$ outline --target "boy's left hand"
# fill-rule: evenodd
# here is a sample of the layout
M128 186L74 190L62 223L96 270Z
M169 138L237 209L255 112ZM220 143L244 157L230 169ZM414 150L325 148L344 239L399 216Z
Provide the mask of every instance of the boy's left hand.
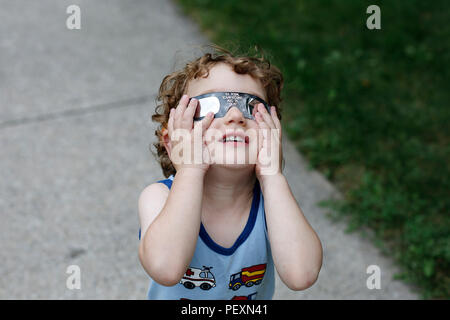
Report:
M276 112L276 108L272 105L270 109L272 111L269 113L263 104L259 104L255 116L259 129L258 139L259 143L258 148L258 155L255 170L257 178L261 182L268 177L279 174L281 174L282 156L282 142L281 144L282 133L281 124Z

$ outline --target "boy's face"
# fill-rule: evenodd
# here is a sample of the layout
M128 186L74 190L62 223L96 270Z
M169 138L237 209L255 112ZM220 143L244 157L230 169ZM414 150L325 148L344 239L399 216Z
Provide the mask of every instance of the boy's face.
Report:
M258 126L256 120L245 118L240 110L235 107L231 107L224 117L213 119L211 124L204 134L210 154L214 154L214 159L216 163L226 164L236 166L252 164L256 163L257 153L259 149ZM259 81L246 74L245 75L235 73L230 66L224 63L219 63L209 69L209 74L207 78L200 78L189 81L186 92L189 97L193 97L210 92L238 92L249 93L267 101L266 93ZM234 132L245 134L248 138L248 143L243 143L223 142L223 134L231 134Z

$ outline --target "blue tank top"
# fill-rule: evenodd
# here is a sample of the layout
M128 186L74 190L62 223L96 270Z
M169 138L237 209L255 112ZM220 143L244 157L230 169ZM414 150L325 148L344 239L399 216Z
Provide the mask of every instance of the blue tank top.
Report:
M179 283L169 287L161 285L151 279L147 296L148 299L181 300L189 299L196 300L269 300L273 297L275 283L274 274L274 266L269 243L265 218L264 201L258 180L256 180L251 209L248 220L244 229L232 247L228 248L223 247L214 242L201 223L199 236L193 258L183 277ZM174 176L172 174L169 178L157 182L164 183L170 190ZM139 229L139 240L141 234Z

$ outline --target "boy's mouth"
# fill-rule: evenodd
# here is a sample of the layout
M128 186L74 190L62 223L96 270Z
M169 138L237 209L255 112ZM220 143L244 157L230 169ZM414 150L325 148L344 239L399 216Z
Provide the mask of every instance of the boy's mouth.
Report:
M223 143L236 145L240 145L243 144L248 145L249 141L249 137L243 133L239 132L231 132L223 135L223 137L221 141Z

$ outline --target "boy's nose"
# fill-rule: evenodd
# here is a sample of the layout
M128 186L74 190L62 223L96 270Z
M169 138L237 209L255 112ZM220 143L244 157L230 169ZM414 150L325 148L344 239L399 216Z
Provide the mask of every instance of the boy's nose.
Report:
M237 107L233 106L227 112L224 118L225 123L235 122L240 124L245 123L246 120L242 113Z

